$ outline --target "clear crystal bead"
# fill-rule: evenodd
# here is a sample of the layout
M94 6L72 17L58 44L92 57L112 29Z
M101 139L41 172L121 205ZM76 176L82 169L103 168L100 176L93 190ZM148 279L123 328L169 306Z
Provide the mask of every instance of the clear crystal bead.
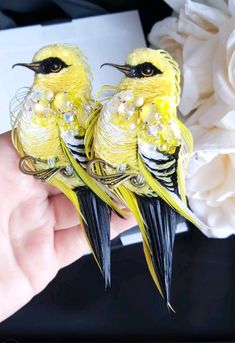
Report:
M65 113L63 116L65 121L69 123L73 121L74 119L73 114L69 112Z
M157 125L150 125L147 127L147 131L149 135L157 137L156 136L158 135L159 131Z
M47 91L46 95L46 99L49 101L53 100L54 96L54 93L50 90L48 91Z
M65 169L65 175L69 177L73 176L74 172L74 171L73 167L69 164L68 164Z
M49 168L54 168L55 166L56 161L56 157L52 157L47 160L47 161Z
M136 128L136 126L133 122L129 127L130 130L135 130Z
M128 116L130 117L134 114L135 108L136 107L132 104L128 106L126 111Z
M31 98L33 102L37 102L41 99L43 95L40 91L36 90L35 90L30 94L30 98Z
M116 168L116 171L119 173L125 173L125 172L127 168L125 164L118 164Z
M125 101L129 101L133 99L133 96L131 92L129 91L128 91L124 94L123 98Z
M180 138L181 136L180 130L178 125L177 124L173 119L170 123L170 126L173 132L175 138Z

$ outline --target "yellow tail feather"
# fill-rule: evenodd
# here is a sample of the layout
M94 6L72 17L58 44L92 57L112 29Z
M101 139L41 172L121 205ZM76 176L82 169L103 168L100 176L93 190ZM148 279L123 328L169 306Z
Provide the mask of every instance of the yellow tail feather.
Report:
M148 239L146 232L145 224L143 218L139 209L137 201L135 196L132 192L128 190L123 186L119 186L117 189L117 193L121 201L124 202L131 211L136 219L137 222L141 232L143 239L143 247L146 260L150 273L155 283L158 290L162 297L163 297L163 293L159 282L156 274L154 268L151 256L151 251Z
M179 154L179 158L178 162L177 171L178 187L181 198L184 203L187 204L185 185L185 180L186 170L191 156L193 151L193 140L192 135L191 133L183 123L177 119L176 119L181 133L182 141L180 150Z
M89 188L101 199L114 211L123 217L125 215L124 213L116 204L104 190L99 186L73 158L68 149L63 142L61 142L63 150L72 166L78 175L81 179L87 186Z

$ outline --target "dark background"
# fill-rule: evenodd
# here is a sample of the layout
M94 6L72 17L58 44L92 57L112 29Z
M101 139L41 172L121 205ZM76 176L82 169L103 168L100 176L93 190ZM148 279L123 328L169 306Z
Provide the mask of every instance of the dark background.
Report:
M172 295L172 302L177 314L169 314L156 289L146 267L141 244L122 247L118 238L114 241L112 255L112 288L105 292L102 279L93 259L89 256L84 257L61 271L45 290L14 315L0 324L0 342L53 341L161 341L233 341L235 337L235 254L234 236L224 240L207 239L196 228L190 227L189 232L177 235L175 246ZM87 16L138 9L146 35L155 22L171 14L170 8L160 0L121 0L117 1L53 0L0 0L0 29L41 23L49 24Z

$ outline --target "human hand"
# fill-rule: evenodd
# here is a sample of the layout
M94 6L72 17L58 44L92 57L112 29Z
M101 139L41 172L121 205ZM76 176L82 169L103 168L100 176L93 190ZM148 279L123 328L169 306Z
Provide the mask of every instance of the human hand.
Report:
M32 177L21 173L18 166L19 158L11 142L10 132L0 136L0 243L0 321L5 319L26 304L33 296L42 291L55 276L60 269L68 265L90 251L83 231L80 225L75 209L69 200L55 188L36 180ZM117 215L112 215L111 228L111 238L115 237L122 232L136 225L134 218L127 212L126 220L120 219Z

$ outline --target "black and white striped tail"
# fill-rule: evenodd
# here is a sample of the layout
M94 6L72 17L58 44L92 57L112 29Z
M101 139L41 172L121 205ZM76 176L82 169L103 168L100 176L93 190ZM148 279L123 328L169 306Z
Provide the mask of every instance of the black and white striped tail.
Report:
M111 210L92 190L85 186L83 187L77 187L75 190L80 206L81 212L85 220L83 224L86 234L91 246L91 248L103 275L105 282L105 288L111 285L110 273L110 228ZM85 169L88 161L85 151L84 140L84 136L78 136L64 136L63 138L66 145L76 162Z
M177 171L179 148L178 148L175 153L170 155L155 151L155 155L145 150L145 153L141 153L141 157L147 169L158 182L169 191L178 193Z
M159 197L149 197L137 196L138 205L146 226L146 232L149 242L152 260L155 271L159 279L166 303L170 305L171 291L171 284L172 266L174 242L177 224L183 220L180 215ZM169 191L179 195L177 177L177 168L179 149L179 147L174 154L168 155L157 151L149 153L147 149L141 155L143 161L146 167L155 179L164 187Z
M83 225L86 232L87 237L90 243L92 251L95 257L103 275L105 282L105 288L109 287L111 283L110 272L110 253L111 249L110 244L110 227L111 211L109 207L95 194L88 187L84 186L85 187L79 187L74 190L75 191L80 205L80 209L82 214L84 218Z
M139 208L145 224L146 234L148 238L153 265L161 287L166 304L169 305L171 296L171 284L172 266L174 242L176 229L179 215L162 200L161 198L153 197L136 196Z
M85 169L88 161L85 151L84 138L84 136L76 136L78 135L71 136L63 134L62 135L63 139L66 145L74 159Z

